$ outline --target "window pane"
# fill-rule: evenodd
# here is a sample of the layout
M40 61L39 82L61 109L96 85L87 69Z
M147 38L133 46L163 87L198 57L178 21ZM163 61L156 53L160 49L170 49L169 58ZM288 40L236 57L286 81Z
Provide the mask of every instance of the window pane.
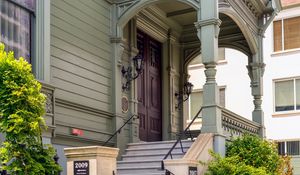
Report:
M285 155L285 142L278 142L278 151L279 155Z
M190 116L191 120L194 116L195 118L195 116L200 109L203 103L202 101L203 99L202 100L203 96L203 93L201 92L193 92L190 96Z
M275 21L273 24L273 28L274 44L274 49L275 53L277 51L282 51L282 22L281 20L279 21Z
M284 46L285 50L287 49L291 49L300 48L300 17L294 17L296 18L292 18L284 20Z
M6 0L1 0L0 3L0 11L1 19L0 17L1 23L0 32L1 34L0 41L4 43L6 46L6 50L10 51L14 51L15 55L17 58L22 56L30 62L29 57L30 59L30 48L31 44L30 23L31 17L30 13L26 10L21 8L13 3L10 2ZM24 1L25 3L25 0L21 0Z
M287 142L287 154L290 155L299 155L300 151L299 153L299 141L291 141Z
M220 106L225 107L225 88L220 88Z
M294 110L294 89L293 84L294 86L294 81L292 80L288 81L278 82L275 83L275 111L283 111Z
M31 9L29 10L35 11L36 1L37 0L11 0L25 7L26 8Z
M299 111L300 107L300 79L296 80L296 107Z

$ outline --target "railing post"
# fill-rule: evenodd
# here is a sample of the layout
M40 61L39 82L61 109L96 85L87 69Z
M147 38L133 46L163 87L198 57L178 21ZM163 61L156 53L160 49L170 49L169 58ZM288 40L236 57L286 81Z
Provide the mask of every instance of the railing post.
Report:
M116 172L117 160L116 160L119 150L118 148L114 148L98 146L91 146L87 147L67 148L64 149L66 157L67 157L67 175L75 175L75 171L79 172L75 169L78 164L78 168L82 168L83 164L85 169L81 169L80 172L83 173L83 171L89 171L89 175L112 175L112 171Z

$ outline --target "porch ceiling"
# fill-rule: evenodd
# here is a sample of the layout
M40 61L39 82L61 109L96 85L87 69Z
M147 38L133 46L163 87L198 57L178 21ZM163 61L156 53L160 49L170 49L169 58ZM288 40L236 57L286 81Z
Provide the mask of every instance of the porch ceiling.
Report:
M193 23L197 21L197 15L196 10L185 4L174 1L171 6L170 3L160 3L156 5L159 9L165 12L167 18L175 22L183 28L181 35L180 42L186 44L184 45L191 43L195 44L195 43L199 42L196 29ZM228 47L236 49L241 51L246 54L250 55L250 51L249 46L242 32L236 23L229 17L223 14L220 14L219 17L222 22L220 27L219 44L220 47Z

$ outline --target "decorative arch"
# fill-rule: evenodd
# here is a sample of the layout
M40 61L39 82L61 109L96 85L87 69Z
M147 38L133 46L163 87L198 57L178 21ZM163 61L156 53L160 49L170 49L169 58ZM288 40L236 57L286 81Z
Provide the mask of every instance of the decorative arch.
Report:
M141 10L151 5L164 2L173 2L175 1L187 4L191 6L193 8L198 11L200 8L199 1L195 0L136 0L127 4L118 4L118 24L117 22L118 27L123 28L130 19Z
M238 26L242 32L249 46L251 53L245 53L245 49L239 47L234 45L226 45L226 47L233 48L239 50L247 55L251 54L253 55L258 52L258 47L256 39L251 30L247 27L245 23L234 10L230 7L223 7L219 8L219 13L222 13L230 17Z
M196 48L197 47L193 48L188 54L185 54L184 59L185 59L184 62L184 69L186 69L186 68L193 59L197 57L197 56L201 54L200 47Z

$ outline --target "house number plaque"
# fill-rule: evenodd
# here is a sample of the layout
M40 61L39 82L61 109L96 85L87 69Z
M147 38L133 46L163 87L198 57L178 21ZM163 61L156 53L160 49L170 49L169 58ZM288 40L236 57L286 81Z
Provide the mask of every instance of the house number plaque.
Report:
M89 175L89 161L74 161L74 175Z

